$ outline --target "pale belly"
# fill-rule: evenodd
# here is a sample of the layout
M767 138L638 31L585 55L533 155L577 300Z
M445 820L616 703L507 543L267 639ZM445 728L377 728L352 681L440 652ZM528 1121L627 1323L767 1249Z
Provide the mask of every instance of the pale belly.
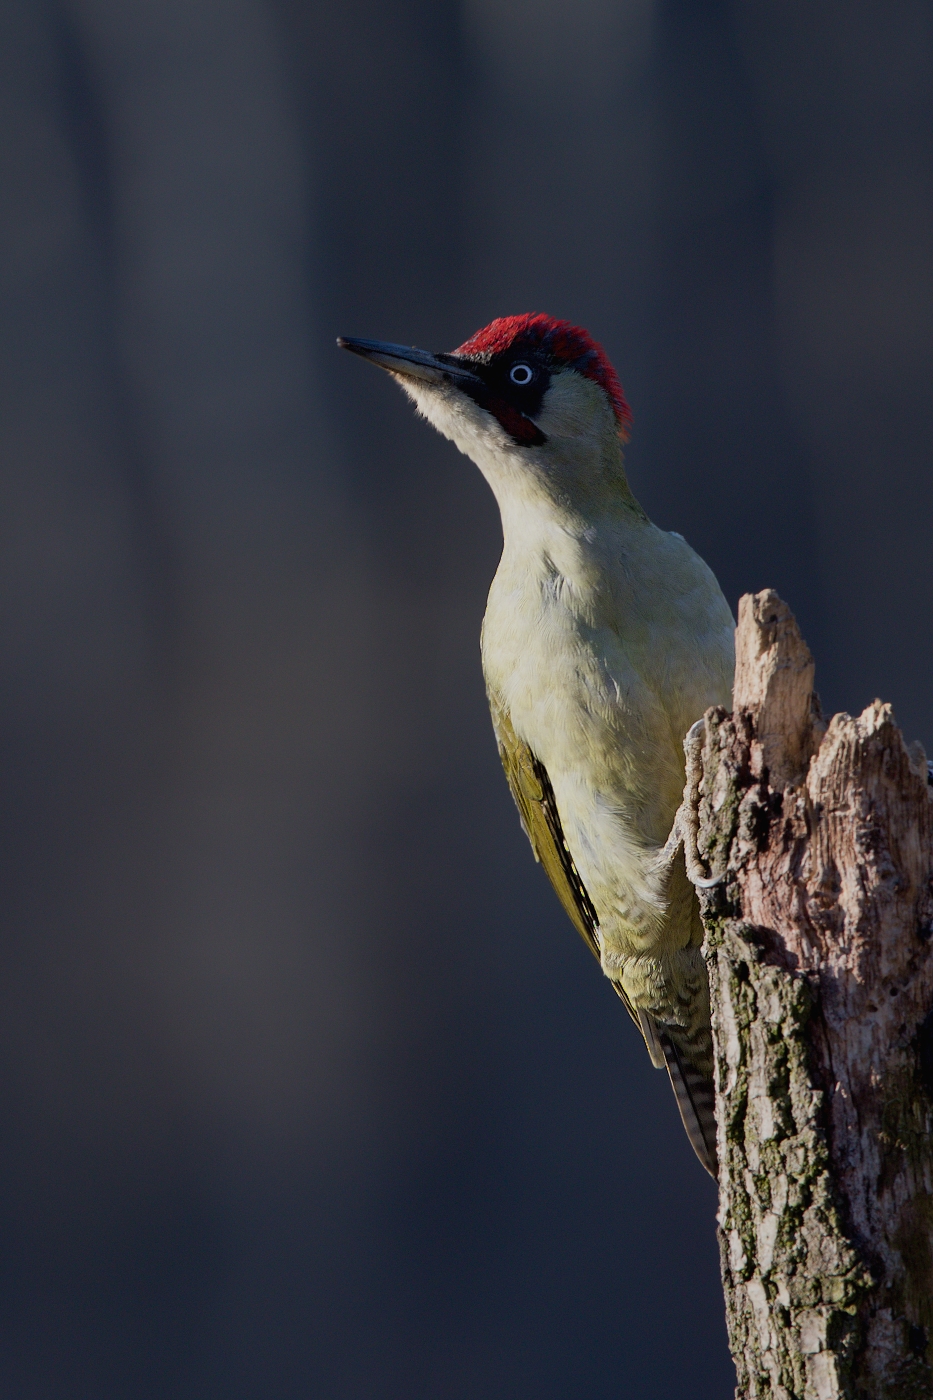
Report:
M484 627L483 656L487 683L505 705L516 733L548 770L566 840L599 918L603 969L624 984L638 1006L653 1007L670 979L668 957L696 940L693 893L681 869L660 860L683 790L683 750L664 704L612 634L584 628L558 607L517 607L514 593L500 611L493 591Z

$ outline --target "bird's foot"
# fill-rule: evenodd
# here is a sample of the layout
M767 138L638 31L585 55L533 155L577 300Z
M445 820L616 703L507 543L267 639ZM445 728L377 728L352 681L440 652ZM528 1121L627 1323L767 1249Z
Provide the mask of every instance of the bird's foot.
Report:
M697 842L699 823L699 789L702 776L701 752L706 730L706 719L700 719L692 725L684 741L686 764L686 778L683 800L677 812L668 847L676 832L683 842L687 876L697 889L710 889L720 885L724 875L708 876L699 857Z

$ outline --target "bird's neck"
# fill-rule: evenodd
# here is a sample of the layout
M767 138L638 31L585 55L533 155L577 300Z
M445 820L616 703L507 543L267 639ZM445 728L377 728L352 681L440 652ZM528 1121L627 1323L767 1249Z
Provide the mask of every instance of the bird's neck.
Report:
M527 458L512 448L502 452L483 443L480 451L472 454L493 491L500 511L506 550L525 550L545 543L556 534L585 541L593 529L620 531L636 527L648 519L630 491L617 435L606 433L596 438L551 438L546 445Z

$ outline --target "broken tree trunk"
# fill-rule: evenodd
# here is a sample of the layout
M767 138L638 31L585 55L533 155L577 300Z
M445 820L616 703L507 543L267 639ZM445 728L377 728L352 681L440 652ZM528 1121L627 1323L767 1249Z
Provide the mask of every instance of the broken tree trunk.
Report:
M933 1396L933 914L933 811L926 759L919 744L907 749L888 706L876 701L857 718L839 714L825 727L812 689L813 662L787 606L771 591L741 599L733 714L707 712L697 850L718 887L701 891L715 1039L722 1268L730 1342L739 1377L737 1400L908 1400Z

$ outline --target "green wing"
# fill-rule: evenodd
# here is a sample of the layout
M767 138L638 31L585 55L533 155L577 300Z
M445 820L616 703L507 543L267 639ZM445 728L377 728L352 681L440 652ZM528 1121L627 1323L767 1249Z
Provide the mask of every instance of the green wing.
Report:
M574 861L564 836L552 786L545 768L527 744L516 735L507 712L491 693L489 699L502 764L525 830L536 858L544 868L566 912L593 955L600 961L597 915ZM631 1005L621 984L609 979L642 1035L646 1035L642 1019Z

